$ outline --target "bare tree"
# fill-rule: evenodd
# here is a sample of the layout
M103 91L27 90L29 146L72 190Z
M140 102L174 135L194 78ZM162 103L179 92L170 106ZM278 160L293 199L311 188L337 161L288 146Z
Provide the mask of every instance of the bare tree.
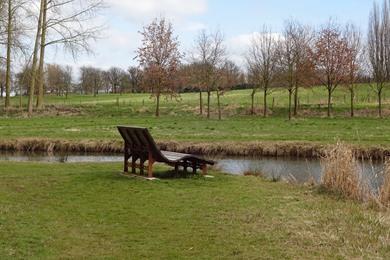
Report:
M203 100L202 93L205 88L206 90L205 84L206 86L205 81L203 75L203 68L201 63L194 61L192 61L188 64L186 64L181 67L181 74L182 72L184 79L185 77L184 83L185 87L184 91L190 90L195 92L199 92L199 114L203 116Z
M137 67L133 66L128 69L130 83L131 85L131 91L132 93L136 93L141 91L141 86L143 75L143 73L141 69Z
M21 50L25 49L24 48L23 44L19 41L19 37L23 30L22 21L21 17L23 12L25 13L28 1L24 0L6 0L2 1L0 6L1 10L0 14L5 25L5 30L2 30L2 39L5 35L6 55L6 69L5 88L6 92L5 107L6 108L10 107L11 80L12 74L11 70L13 50L17 49Z
M233 62L229 60L226 60L223 65L219 70L218 75L219 73L218 78L216 92L217 96L218 114L218 119L220 120L222 119L221 104L220 98L224 95L224 93L230 89L238 84L239 84L241 74L240 71L239 67Z
M262 33L255 34L253 38L247 55L247 59L248 69L254 82L254 87L258 86L263 89L264 99L263 116L266 117L267 115L267 98L271 90L272 85L275 81L276 71L278 60L278 43L279 39L276 35L272 34L271 30L264 26ZM252 99L253 101L254 90L252 93Z
M156 99L156 109L155 114L158 118L160 114L160 98L163 94L173 96L177 94L176 89L175 78L182 55L178 49L179 45L178 39L174 34L172 24L164 18L159 19L156 19L149 25L143 28L141 35L143 36L142 45L138 50L137 55L140 65L144 72L144 83L145 85Z
M292 97L294 94L294 116L297 116L298 106L298 91L300 86L307 84L312 76L312 68L310 58L312 34L310 28L292 20L290 20L285 23L283 37L280 42L278 55L279 59L279 64L282 75L281 76L281 83L287 88L289 95L289 110L288 108L289 120L292 116Z
M202 108L203 104L202 97L202 91L206 91L207 95L207 118L210 118L210 111L211 93L216 90L217 83L219 75L218 68L223 65L225 59L226 53L226 49L224 45L224 38L221 32L217 31L213 33L208 34L204 29L199 34L197 39L195 48L193 56L193 62L198 65L196 72L199 73L197 78L199 79L198 88L199 86L200 100L200 111L202 114Z
M15 76L15 79L18 90L18 94L20 97L29 93L29 87L31 80L31 67L27 64L25 64L21 69Z
M332 107L332 95L334 91L338 86L346 81L348 70L348 49L347 42L343 36L340 27L331 21L320 30L315 41L315 48L313 52L313 58L315 65L317 79L326 87L328 94L328 105L327 114L330 118Z
M31 76L31 81L29 90L28 105L28 112L29 116L31 116L33 112L33 104L35 92L36 79L39 49L39 43L42 31L42 25L43 21L42 20L45 1L46 0L40 0L39 17L37 22L37 26L36 31L35 40L32 57Z
M121 95L122 93L121 83L124 72L123 69L116 67L112 67L107 71L107 75L109 83L110 84L112 93L116 93L120 92ZM119 88L119 92L118 90Z
M260 74L258 70L258 67L253 64L249 61L247 59L247 79L248 83L252 88L251 95L251 115L254 115L255 113L255 104L254 106L255 100L255 96L257 91L259 87L260 81L259 76Z
M89 67L84 66L80 68L80 84L82 89L85 94L92 94L95 96L97 96L99 92L102 88L104 83L102 70L98 69L99 68Z
M46 67L46 75L45 80L46 90L59 96L65 95L67 97L68 93L70 90L72 82L72 67L68 66L63 66L56 64L47 64Z
M94 21L100 10L105 7L103 0L90 0L86 1L74 0L42 0L42 7L40 11L41 21L40 53L37 79L38 85L37 108L42 108L44 95L43 80L43 72L45 56L45 51L48 46L56 46L60 45L64 47L64 50L70 52L75 59L78 53L82 51L90 52L90 41L97 39L103 28L101 25L95 23Z
M346 84L347 88L350 93L350 113L351 117L354 117L354 111L355 91L356 85L359 75L361 71L361 67L363 54L363 48L360 31L352 24L347 24L344 33L344 37L347 43L347 64L348 62L347 71Z
M0 98L3 99L4 97L5 85L6 73L4 69L0 69Z
M45 79L46 90L53 94L53 93L57 95L58 96L60 96L62 92L62 69L60 65L56 64L47 64L46 67L46 81Z
M126 71L122 69L121 69L119 85L120 90L118 91L121 93L130 93L131 91L132 85L130 77L130 74Z
M66 66L62 68L62 74L63 86L63 90L65 93L66 100L68 97L68 93L72 91L73 79L73 68L70 66Z
M383 91L387 83L390 79L390 22L388 2L384 0L381 11L377 3L374 4L370 14L368 33L368 41L367 45L368 51L368 57L371 69L372 78L375 82L374 89L377 95L378 101L378 111L379 117L382 117L382 97Z

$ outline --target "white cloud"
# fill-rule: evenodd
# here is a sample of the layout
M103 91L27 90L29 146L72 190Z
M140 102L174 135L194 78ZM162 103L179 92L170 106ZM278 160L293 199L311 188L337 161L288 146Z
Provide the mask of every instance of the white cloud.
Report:
M246 48L244 49L248 48L253 40L254 39L261 36L263 34L259 32L251 32L253 33L243 34L231 38L228 40L228 44L241 49ZM271 33L271 37L276 40L277 39L281 39L282 37L283 36L279 33Z
M107 0L108 4L113 8L118 11L128 19L139 21L162 15L171 18L177 18L183 16L203 14L207 11L207 0L140 0Z
M263 35L259 32L251 32L253 33L242 34L232 37L227 40L228 51L232 60L242 67L245 66L245 55L250 45L254 39ZM272 38L277 39L279 39L283 36L279 33L271 33Z
M245 66L245 55L250 45L253 38L259 35L261 35L257 32L254 32L246 34L241 34L227 39L228 52L229 52L230 59L240 66L243 67Z
M193 32L194 31L199 31L207 28L207 25L203 24L205 23L195 22L187 22L189 23L185 23L183 27L184 30L187 31Z

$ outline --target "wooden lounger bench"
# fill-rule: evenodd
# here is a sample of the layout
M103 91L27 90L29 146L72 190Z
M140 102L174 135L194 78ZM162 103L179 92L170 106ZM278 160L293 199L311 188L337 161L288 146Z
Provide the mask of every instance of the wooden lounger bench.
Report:
M203 174L207 174L207 165L214 165L214 162L197 156L195 155L171 152L167 151L160 151L149 132L147 128L119 126L117 127L124 141L124 172L128 174L129 166L130 164L133 174L135 174L137 167L143 176L145 167L145 162L148 161L147 169L149 178L153 177L153 163L158 162L165 163L175 168L175 172L178 173L179 167L183 167L186 172L188 167L192 168L194 174L199 168ZM130 158L132 162L129 162Z

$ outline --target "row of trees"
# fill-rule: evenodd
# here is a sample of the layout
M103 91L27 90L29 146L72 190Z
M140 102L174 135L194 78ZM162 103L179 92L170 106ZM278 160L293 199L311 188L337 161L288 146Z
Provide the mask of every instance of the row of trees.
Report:
M92 94L96 96L97 94L102 92L107 93L135 93L144 92L141 84L143 72L138 68L136 67L131 67L126 71L117 67L113 67L107 70L103 70L96 67L88 66L81 67L79 72L80 76L79 81L74 80L73 67L69 66L64 66L57 64L46 64L44 68L44 74L43 78L44 92L47 94L62 96L66 96L70 93ZM18 73L12 77L14 83L14 87L13 91L19 95L28 95L30 87L32 71L31 67L27 65ZM3 96L5 83L2 79L5 79L5 72L0 71L1 98ZM38 95L38 90L36 89L34 94Z
M289 94L289 118L297 114L299 92L299 88L322 84L326 88L328 95L328 107L327 114L331 117L332 103L332 96L336 88L343 86L350 92L351 106L351 116L354 116L355 87L357 83L366 82L370 84L377 94L379 116L382 116L382 97L384 89L390 85L390 13L388 1L384 0L382 7L375 3L371 12L367 39L363 40L360 30L352 24L342 26L331 20L317 31L296 21L287 21L282 34L275 34L265 26L262 31L255 34L246 54L246 67L245 80L253 89L251 96L253 114L255 95L259 89L263 92L264 100L263 115L267 117L267 98L275 87L285 87ZM176 95L178 85L191 85L199 92L200 108L200 114L203 114L203 101L202 92L207 94L207 117L210 117L210 101L212 92L216 92L219 115L220 118L220 97L224 92L235 84L244 83L243 74L233 62L229 61L223 35L218 31L213 33L201 32L196 40L194 49L191 54L187 65L179 66L183 55L178 51L179 41L173 34L172 25L164 19L156 19L141 32L143 39L142 45L138 50L138 59L151 93L157 98L156 115L159 116L159 100L161 95ZM189 73L180 73L184 70Z
M76 89L80 92L86 94L92 94L95 96L99 93L103 91L105 93L136 93L143 92L142 82L143 78L143 72L137 67L130 67L127 71L117 67L113 67L107 70L103 70L95 67L89 66L83 66L80 70L80 82Z
M219 117L221 117L221 98L226 91L238 85L244 85L252 87L251 100L251 112L255 113L255 94L262 90L264 99L263 115L267 116L267 99L274 88L285 88L289 94L289 118L298 114L299 88L322 84L328 92L328 116L331 115L333 92L342 85L350 92L351 104L351 116L354 116L355 87L357 83L366 82L372 86L378 96L378 114L382 116L382 95L390 80L390 17L389 2L385 0L381 6L374 4L370 17L367 39L363 38L358 28L351 24L342 26L334 22L330 21L317 30L292 20L286 22L282 33L276 34L264 26L262 30L255 34L245 55L246 68L239 68L229 57L223 35L220 31L213 32L201 31L196 39L194 48L186 57L179 50L180 43L174 32L172 24L163 18L155 20L141 31L142 45L137 51L138 67L132 67L126 71L122 69L114 67L106 71L93 67L81 67L80 72L80 84L72 84L71 68L53 64L45 65L45 48L51 45L61 45L74 56L81 51L89 51L89 41L98 37L101 27L91 26L90 22L103 7L103 2L99 0L80 1L74 0L37 0L33 1L11 0L0 0L0 42L6 49L4 77L0 81L6 95L5 106L9 107L10 88L12 76L10 67L16 53L30 53L31 58L23 70L16 75L20 94L26 92L29 97L28 110L31 115L34 106L33 101L37 97L35 107L42 108L45 93L66 94L70 91L78 91L83 93L96 95L103 91L107 93L140 92L150 92L156 99L156 116L159 116L160 99L164 94L175 98L184 88L199 92L199 113L210 117L210 108L212 93L216 93ZM32 50L23 45L29 35L26 28L35 29L34 46ZM203 99L206 94L206 105Z

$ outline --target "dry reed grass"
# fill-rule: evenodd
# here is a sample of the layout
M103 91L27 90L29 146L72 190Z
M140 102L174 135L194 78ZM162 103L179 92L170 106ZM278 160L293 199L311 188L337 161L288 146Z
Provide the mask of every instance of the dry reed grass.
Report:
M367 201L371 195L362 179L357 161L352 149L344 144L338 143L336 146L326 151L325 154L321 160L321 164L323 168L322 186L328 190L342 195L347 198L360 201Z
M390 209L390 158L387 158L384 165L383 174L384 180L378 192L371 191L367 183L363 179L361 175L362 171L359 167L358 161L353 149L342 143L339 143L332 148L327 150L321 160L321 164L323 168L322 186L327 190L341 195L347 198L363 202L367 202L372 205L377 206L382 209Z
M379 194L379 198L378 199L382 206L389 208L390 208L390 158L388 158L385 163L383 172L384 180L384 181L381 188L380 189Z

